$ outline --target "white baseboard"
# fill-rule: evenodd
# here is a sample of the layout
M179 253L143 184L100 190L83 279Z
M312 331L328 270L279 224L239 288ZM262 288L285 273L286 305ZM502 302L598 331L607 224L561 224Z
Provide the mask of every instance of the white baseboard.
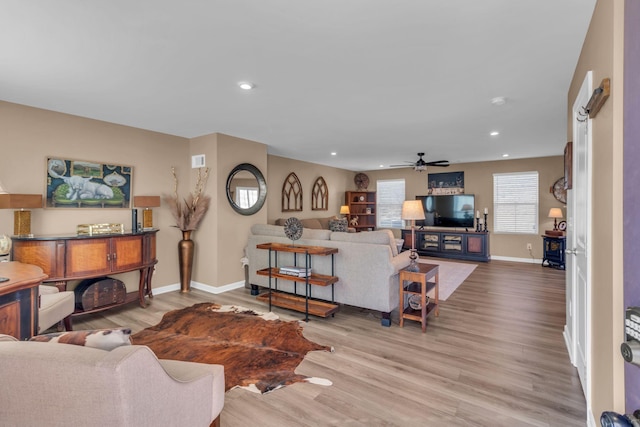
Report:
M573 348L573 344L570 338L569 331L568 333L567 325L565 325L563 332L563 336L567 350L568 354L569 355L571 364L575 367L576 365L574 359Z
M191 283L191 287L195 289L201 290L208 293L215 294L219 294L239 288L244 287L244 281L240 281L219 287L216 287L193 281ZM157 288L153 288L153 295L159 295L165 293L172 292L180 290L180 283L164 286Z
M542 260L540 259L528 258L521 258L511 257L499 256L491 255L491 260L509 261L512 262L530 263L535 264L542 264Z

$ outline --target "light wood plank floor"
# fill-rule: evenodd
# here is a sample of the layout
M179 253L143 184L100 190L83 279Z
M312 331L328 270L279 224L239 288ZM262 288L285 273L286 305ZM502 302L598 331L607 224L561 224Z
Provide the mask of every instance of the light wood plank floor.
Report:
M241 389L228 391L221 420L223 426L307 426L585 426L585 402L575 369L571 366L562 335L565 317L564 272L529 264L494 261L480 264L466 281L440 306L440 317L429 317L426 334L422 334L419 322L405 321L404 329L399 327L396 312L390 329L380 326L380 313L343 306L333 319L312 318L304 327L304 335L315 342L333 346L336 352L311 352L297 369L300 374L330 379L334 385L296 384L261 396ZM208 301L224 304L238 304L264 312L267 306L258 302L243 288L219 295L212 295L196 290L188 294L173 293L156 296L145 310L134 304L101 313L74 318L74 329L84 329L129 326L135 332L157 323L166 311ZM298 313L273 308L282 319L302 319Z

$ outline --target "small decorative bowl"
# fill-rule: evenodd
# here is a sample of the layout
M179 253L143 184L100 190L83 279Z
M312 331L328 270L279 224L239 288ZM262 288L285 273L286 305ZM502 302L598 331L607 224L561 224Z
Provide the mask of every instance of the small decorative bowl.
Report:
M413 294L408 297L408 304L411 309L416 310L420 310L422 309L421 300L421 296L417 294ZM429 298L427 295L426 300L426 305L430 304L429 303Z

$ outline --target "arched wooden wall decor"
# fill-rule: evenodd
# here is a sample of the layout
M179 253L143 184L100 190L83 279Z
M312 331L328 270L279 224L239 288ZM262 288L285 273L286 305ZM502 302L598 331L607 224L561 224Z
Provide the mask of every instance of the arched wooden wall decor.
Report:
M282 191L282 212L297 211L303 211L303 190L300 181L295 173L291 172L284 181Z
M312 210L328 210L328 200L329 192L328 187L323 177L319 177L315 182L313 187L312 194Z

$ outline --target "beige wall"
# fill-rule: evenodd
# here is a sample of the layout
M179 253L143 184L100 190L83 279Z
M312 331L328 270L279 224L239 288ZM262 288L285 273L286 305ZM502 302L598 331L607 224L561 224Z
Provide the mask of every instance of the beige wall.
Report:
M622 160L623 140L622 136L623 74L624 1L620 0L598 1L568 93L568 137L570 141L573 130L571 115L572 105L587 72L592 69L594 89L606 77L611 77L611 95L592 123L593 144L592 149L593 202L592 217L591 264L592 305L590 322L591 330L591 390L592 412L597 420L602 411L609 409L624 413L624 385L623 360L619 353L619 346L623 339L623 314L622 197L623 175Z
M454 164L446 168L429 168L427 173L414 171L410 168L403 168L387 170L375 170L367 172L371 180L370 189L375 189L377 179L405 179L406 199L412 199L417 195L427 194L427 179L428 173L456 172L460 171L464 172L465 184L465 193L475 195L476 210L482 211L485 207L489 209L490 251L492 257L531 259L529 252L526 248L527 243L532 243L533 252L533 258L541 259L543 254L541 234L547 229L553 229L553 221L547 217L550 207L561 207L566 214L565 206L556 200L549 190L553 183L564 174L564 161L563 156L512 160L502 160L490 162L466 163ZM493 209L493 173L524 172L525 171L537 171L539 175L539 233L527 235L496 234L491 231L493 219L491 214ZM558 151L562 151L564 147L558 147Z
M280 218L296 217L300 219L320 217L327 217L339 214L340 207L344 202L344 192L353 186L354 172L306 162L270 155L268 155L268 171L267 182L269 187L267 200L268 208L267 216L269 224ZM303 210L298 212L282 212L282 189L284 181L291 172L295 173L301 183L303 191ZM329 197L328 210L311 210L311 197L313 186L318 177L323 177L329 189Z
M266 179L267 175L267 145L222 134L218 134L218 168L219 180L217 200L218 221L217 226L218 239L216 241L220 262L217 282L208 283L217 286L244 280L244 271L240 260L243 256L251 225L259 223L267 223L268 199L264 207L254 215L245 216L238 213L233 210L227 200L226 193L226 181L233 168L242 163L250 163L257 167ZM273 189L267 178L267 198Z
M190 164L187 156L189 143L187 139L19 105L0 101L0 146L2 154L0 158L0 180L10 193L45 194L46 169L45 160L47 156L58 156L66 158L129 165L133 166L133 195L159 195L172 192L173 184L170 169L172 165L177 167L183 181L189 177L184 174ZM76 225L84 223L123 223L126 229L131 229L131 212L127 209L38 209L32 211L32 233L43 235L76 234ZM165 206L154 209L154 225L160 229L157 236L157 254L160 263L153 281L155 287L179 282L176 250L179 233L169 226L174 222ZM13 211L0 209L0 234L13 235ZM137 285L137 274L130 273L123 280L135 289Z

